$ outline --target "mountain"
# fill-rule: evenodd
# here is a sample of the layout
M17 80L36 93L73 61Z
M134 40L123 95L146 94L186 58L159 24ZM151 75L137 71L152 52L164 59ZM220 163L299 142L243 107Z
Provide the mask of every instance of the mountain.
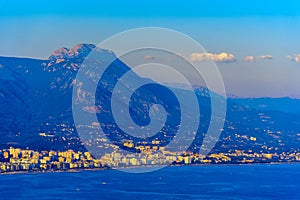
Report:
M92 44L78 44L73 47L74 48L68 49L70 48L63 47L55 51L50 55L48 59L54 61L61 59L77 59L75 58L80 59L85 58L91 51L91 50L95 48L96 46Z
M97 107L93 106L81 108L87 113L96 112L98 120L103 129L114 144L121 146L124 139L134 139L128 135L122 134L122 130L118 128L110 110L112 91L122 75L131 69L118 59L113 52L103 49L97 49L93 44L79 44L71 48L61 48L55 51L45 60L36 59L0 57L0 148L11 146L41 150L64 150L68 149L85 150L76 130L72 114L72 93L74 85L81 84L74 81L83 61L91 51L95 50L98 60L87 59L89 63L102 67L109 61L115 60L104 73L104 79L98 83L96 98ZM212 152L231 152L238 150L264 152L280 152L285 151L290 152L299 151L300 143L300 128L299 113L295 107L300 104L300 100L281 99L275 100L271 98L251 99L244 99L228 98L227 103L227 114L224 128L217 144ZM180 111L178 102L166 89L154 83L141 88L132 95L129 111L133 120L139 125L148 125L151 120L147 114L152 104L162 104L169 114L164 128L161 133L149 139L160 139L163 144L168 144L174 137L180 121L178 117ZM211 116L210 101L210 94L217 95L204 87L195 86L194 91L197 96L201 113L200 122L195 141L190 147L190 151L198 152L208 128ZM193 92L179 87L174 87L178 92L184 94L188 103L189 95ZM141 82L144 79L133 73L129 79ZM130 86L123 82L121 86L123 91L132 90ZM92 72L87 72L87 76L93 81L95 76ZM87 91L77 91L88 96L93 96ZM187 113L185 117L193 117L191 113ZM136 144L143 140L135 140ZM125 106L120 103L120 108Z
M278 111L288 113L296 114L300 114L300 100L298 99L288 97L274 98L267 97L264 97L260 98L232 98L231 100L246 107L264 111Z

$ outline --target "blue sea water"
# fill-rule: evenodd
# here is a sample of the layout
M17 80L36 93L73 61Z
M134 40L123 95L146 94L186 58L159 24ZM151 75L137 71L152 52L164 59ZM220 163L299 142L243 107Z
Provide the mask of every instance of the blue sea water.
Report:
M151 199L155 200L168 199L281 199L300 199L300 164L288 164L268 165L262 164L260 165L234 165L212 166L186 166L168 167L155 172L140 174L134 174L122 172L115 170L86 171L76 172L43 173L35 174L4 174L0 175L0 199Z

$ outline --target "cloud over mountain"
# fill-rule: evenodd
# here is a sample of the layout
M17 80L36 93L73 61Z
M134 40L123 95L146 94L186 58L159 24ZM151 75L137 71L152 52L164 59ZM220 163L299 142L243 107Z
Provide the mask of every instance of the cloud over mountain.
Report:
M273 56L271 55L267 55L255 56L257 57L250 55L245 57L244 57L243 61L248 63L252 63L256 61L256 59L262 59L269 60L273 59Z
M244 62L252 63L255 62L255 57L253 56L248 56L244 57L243 61L244 59Z
M300 61L300 54L297 54L293 56L288 55L290 56L287 56L287 58L295 62L299 63Z
M234 55L230 53L223 52L219 54L210 53L204 52L195 52L190 55L190 59L192 62L199 61L199 62L206 61L212 61L222 63L231 63L236 61L236 59Z
M262 56L258 56L258 58L263 59L271 60L273 57L270 55L260 55Z

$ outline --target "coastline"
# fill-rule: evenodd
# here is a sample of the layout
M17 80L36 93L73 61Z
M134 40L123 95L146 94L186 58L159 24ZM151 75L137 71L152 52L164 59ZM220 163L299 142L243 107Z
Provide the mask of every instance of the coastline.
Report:
M153 165L149 166L145 165L143 166L129 166L114 168L109 167L101 168L89 168L77 169L57 170L36 171L22 171L2 172L1 171L0 176L5 175L10 175L27 174L34 175L48 173L80 173L84 171L103 171L108 170L129 169L136 169L141 168L139 169L148 168L146 169L153 167L153 168L157 167L161 167L161 165ZM239 166L260 165L291 165L300 164L300 162L272 162L268 163L236 163L210 164L175 164L167 165L161 168L168 167L182 167L184 166L189 167L198 166L196 167L207 166L235 166Z

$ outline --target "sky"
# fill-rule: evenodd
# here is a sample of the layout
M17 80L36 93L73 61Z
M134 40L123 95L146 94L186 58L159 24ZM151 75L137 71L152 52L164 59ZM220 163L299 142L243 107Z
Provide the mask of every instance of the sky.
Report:
M214 60L222 74L227 93L243 97L256 97L267 96L276 97L287 96L300 98L300 45L300 1L232 1L167 1L154 0L150 1L68 1L35 1L31 0L25 1L0 0L0 56L8 56L42 58L46 58L55 50L61 47L71 47L78 43L90 43L97 44L114 34L130 29L135 28L151 26L169 28L183 33L193 38L205 48L208 53L196 52L191 57L192 62L201 62L207 60Z

